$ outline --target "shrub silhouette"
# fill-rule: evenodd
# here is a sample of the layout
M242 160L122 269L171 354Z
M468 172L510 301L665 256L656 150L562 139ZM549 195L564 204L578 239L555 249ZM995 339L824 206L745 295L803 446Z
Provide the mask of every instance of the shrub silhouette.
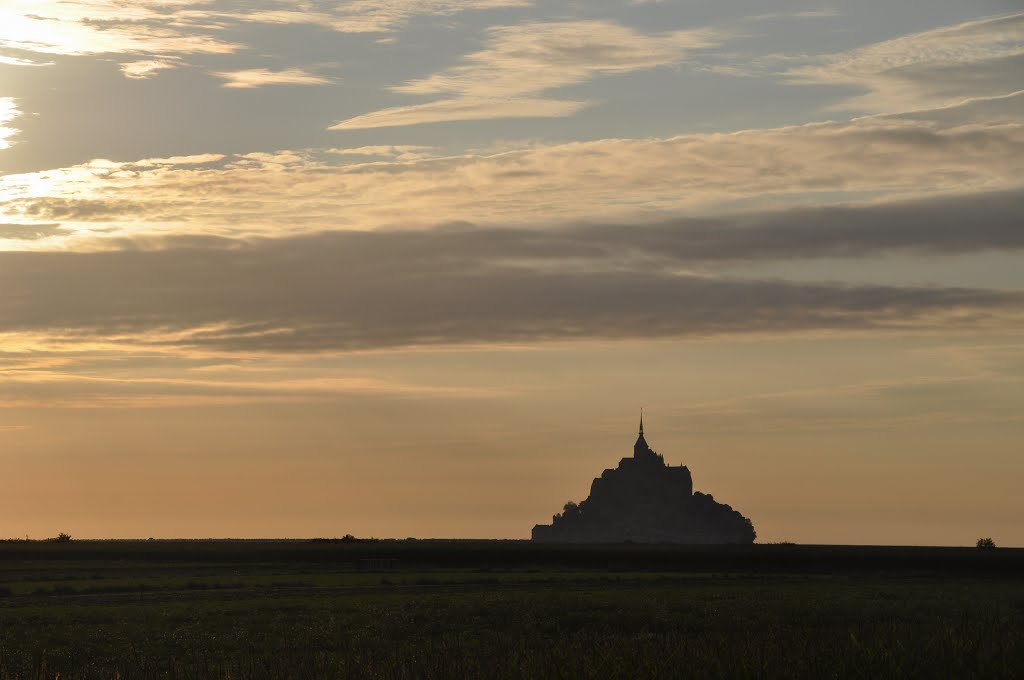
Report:
M995 549L996 545L992 538L979 538L976 544L977 549L990 550Z

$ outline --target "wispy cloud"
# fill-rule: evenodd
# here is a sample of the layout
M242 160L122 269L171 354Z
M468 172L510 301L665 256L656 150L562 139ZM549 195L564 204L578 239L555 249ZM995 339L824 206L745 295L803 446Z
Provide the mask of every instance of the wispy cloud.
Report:
M0 97L0 150L11 147L10 139L16 135L19 131L15 128L7 125L22 114L17 107L14 98L10 97Z
M0 64L15 66L46 66L53 65L53 62L39 62L28 59L20 58L7 55L0 55Z
M716 45L722 36L709 29L646 34L609 21L583 21L554 23L532 23L488 29L486 48L465 57L462 64L429 76L390 88L395 92L414 95L447 95L447 98L427 103L389 108L335 123L330 129L339 130L411 125L432 122L510 117L562 117L570 115L588 106L589 102L549 99L536 96L546 91L586 81L598 75L622 74L682 62L688 51Z
M348 119L331 126L331 130L367 129L404 126L442 122L509 118L568 117L590 106L591 102L533 98L512 98L508 99L494 98L461 98L414 105L388 108Z
M372 157L405 161L420 160L431 157L434 148L430 146L418 145L372 145L367 146L348 148L336 148L326 149L327 153L341 156Z
M390 31L402 25L412 16L422 13L452 14L467 9L518 6L530 3L520 0L478 0L469 3L450 0L358 0L340 5L281 0L273 10L222 10L209 0L177 0L155 3L144 0L7 0L0 9L0 49L27 54L66 55L126 55L139 58L122 62L119 67L126 78L148 79L161 71L183 66L188 55L234 53L245 45L221 37L225 29L249 23L298 23L321 26L344 32ZM228 81L224 87L249 88L272 84L327 84L331 80L300 69L277 71L250 69L216 73ZM0 63L12 65L36 65L32 59L0 54Z
M246 89L256 88L271 85L316 85L331 84L332 79L298 68L275 70L261 68L233 71L216 71L211 74L225 80L223 87L227 88Z
M908 35L814 60L809 64L793 68L788 73L792 83L847 86L862 89L866 93L843 99L833 109L873 112L897 112L948 106L970 98L1000 96L1024 89L1024 13L983 19Z
M766 13L749 16L744 20L753 22L801 19L826 19L844 16L843 12L835 8L823 7L825 8L787 12L778 12Z
M403 26L413 17L420 15L445 17L468 11L533 6L533 0L351 0L343 3L321 2L295 2L287 0L279 3L279 7L266 10L258 10L245 15L245 21L275 24L314 24L345 33L380 33L393 31Z
M862 257L889 252L955 253L1024 248L1019 228L1023 202L1018 193L843 209L812 209L708 220L682 220L647 226L631 224L560 229L443 229L428 231L335 232L290 238L241 241L187 238L148 243L122 243L123 250L88 253L0 253L0 289L24 291L0 300L7 347L28 333L44 343L87 347L92 343L154 348L186 347L228 352L297 352L556 340L682 337L728 334L887 331L940 331L952 325L977 332L1019 330L1024 322L1024 293L943 286L883 286L781 281L693 274L690 265L703 261L777 259L828 256Z
M305 375L294 367L275 371L276 361L266 360L269 370L246 379L237 375L209 376L217 371L201 373L208 377L182 377L184 362L156 354L147 355L146 377L138 376L122 377L117 369L118 355L100 354L71 366L7 374L0 383L0 408L102 408L143 409L181 406L308 402L334 400L347 397L385 396L396 398L463 399L482 399L507 396L508 392L499 389L410 383L370 376L335 375L322 371L317 375Z
M147 78L162 70L182 65L180 57L197 54L226 54L241 50L245 45L222 38L225 29L253 23L311 25L347 33L386 32L397 30L416 15L450 16L464 11L529 6L532 0L354 0L342 3L300 0L276 0L261 8L222 8L211 0L37 0L6 0L0 10L0 48L31 54L74 55L119 54L145 57L121 64L121 71L129 78ZM36 64L30 59L0 55L0 62L18 65Z
M154 3L143 0L43 0L7 0L0 12L0 47L34 53L64 55L109 54L163 54L228 53L239 49L240 45L218 39L215 34L219 27L210 25L205 19L203 9L208 4L207 0L180 0L172 2Z
M128 78L133 79L144 79L152 77L161 71L176 68L181 65L177 59L169 58L162 59L149 59L120 63L120 71Z
M16 241L33 241L42 239L57 235L61 233L60 224L54 224L37 223L21 224L10 224L0 223L0 239Z
M204 165L219 161L225 158L225 154L194 154L196 155L166 157L162 158L152 158L144 159L133 164L138 167L157 166L181 166Z
M200 165L97 162L39 173L0 177L0 218L10 222L62 222L70 237L189 233L238 237L341 228L374 229L395 225L424 227L447 222L555 225L575 220L610 219L655 220L677 214L714 214L722 211L807 201L810 194L825 193L832 202L841 198L980 192L1019 188L1024 167L1024 126L1020 123L940 125L921 119L868 118L846 123L825 123L724 134L686 135L662 139L611 139L580 143L537 145L514 151L367 163L359 155L347 165L342 154L306 151L230 156Z

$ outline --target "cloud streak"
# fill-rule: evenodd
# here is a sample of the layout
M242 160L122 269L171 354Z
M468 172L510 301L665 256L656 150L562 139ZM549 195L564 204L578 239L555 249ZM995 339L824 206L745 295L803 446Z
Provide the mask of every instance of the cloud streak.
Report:
M834 105L833 109L881 113L945 107L972 98L1001 96L1024 89L1024 13L971 21L904 36L821 58L817 62L791 69L788 74L792 83L847 86L863 90L864 94L847 98Z
M14 98L8 97L0 97L0 150L8 148L12 145L10 140L20 131L8 125L12 121L21 115L16 105Z
M135 0L122 2L110 0L65 0L61 2L25 0L8 0L0 12L0 48L40 54L66 55L119 54L223 54L240 50L240 45L218 39L215 34L219 27L210 27L203 10L209 3L203 0L157 3Z
M249 89L273 85L318 85L329 84L333 81L329 78L298 68L286 69L278 71L260 68L234 71L216 71L211 74L226 81L222 87L237 89Z
M168 248L90 253L0 253L0 287L26 292L0 300L1 333L42 333L56 344L100 341L152 347L188 347L227 351L297 352L476 343L676 337L745 333L938 329L948 327L1019 329L1024 316L1024 293L947 287L856 286L699 276L687 273L686 264L700 260L804 257L911 249L929 252L961 252L965 249L1021 247L1019 194L971 202L867 207L860 210L798 211L749 219L733 228L723 223L673 222L646 228L627 226L554 231L516 230L450 230L402 232L345 232L241 243L223 240L185 240ZM975 222L966 224L960 219L971 212Z
M531 0L354 0L338 3L298 0L277 0L242 10L221 8L212 0L173 0L157 2L145 0L6 0L0 10L0 50L49 55L122 55L145 58L122 62L121 69L126 78L147 79L160 71L183 65L186 55L221 55L239 52L247 46L221 37L226 31L250 24L292 24L316 26L343 33L391 32L400 28L417 15L450 16L466 11L531 6ZM32 60L0 55L1 63L32 65Z
M449 17L465 11L514 8L533 6L533 0L351 0L342 3L330 2L301 2L285 0L277 3L278 7L255 11L244 15L244 21L271 24L307 24L320 26L344 33L383 33L395 31L403 26L413 17L422 15L438 17Z
M124 76L130 79L141 80L155 76L161 71L176 68L180 65L180 61L174 58L165 58L163 59L148 59L121 63L119 67Z
M61 229L59 224L45 224L41 223L25 224L8 224L0 223L0 239L7 239L17 241L33 241L57 235L61 233Z
M620 74L680 63L689 51L713 46L721 40L721 35L707 29L648 34L608 21L580 21L552 23L539 22L488 29L485 49L464 57L461 64L432 75L391 88L394 92L413 95L447 95L447 98L423 104L394 107L340 121L328 129L339 130L401 126L443 121L527 117L562 117L572 115L590 104L582 101L564 101L539 97L543 92L587 81L597 76Z
M588 101L568 101L539 98L517 98L511 99L489 98L461 98L452 100L442 100L424 104L388 108L351 118L331 126L329 130L347 130L383 128L456 121L510 118L547 118L568 117L590 106Z
M102 362L57 370L5 375L0 383L0 408L86 408L91 409L124 408L141 409L183 406L226 405L326 401L349 397L374 397L448 399L482 399L507 396L508 392L497 389L407 383L370 377L350 377L336 376L302 377L274 371L254 379L221 379L194 377L184 378L161 374L174 366L163 366L158 357L151 357L150 372L157 374L153 377L100 377L75 371L88 369L110 371L111 366Z
M660 139L611 139L534 147L504 153L371 162L338 154L307 151L225 156L219 162L192 166L102 161L41 173L0 177L0 219L10 222L62 222L72 241L124 235L194 233L240 237L351 228L368 230L397 225L426 227L460 220L483 225L556 225L585 219L655 221L669 215L735 212L737 204L751 210L825 194L833 201L843 197L978 193L1019 188L1024 174L1024 126L1020 123L941 125L925 120L870 118L844 123L825 123L724 134L689 135Z
M590 227L586 232L591 243L600 243L610 251L631 248L654 257L677 259L681 262L746 261L782 259L867 257L895 253L927 255L956 255L983 251L1024 249L1024 190L997 193L935 198L886 204L816 207L704 220L676 220L642 228L616 226Z

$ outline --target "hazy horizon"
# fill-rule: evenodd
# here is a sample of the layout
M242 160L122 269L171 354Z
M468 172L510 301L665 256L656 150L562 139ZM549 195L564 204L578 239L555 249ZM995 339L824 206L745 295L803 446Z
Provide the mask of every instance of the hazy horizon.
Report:
M1024 12L1011 1L834 2L722 0L383 0L234 2L226 0L9 0L0 17L0 538L261 537L525 538L631 451L641 406L649 443L672 464L689 466L695 487L751 518L761 542L885 545L969 545L986 536L1001 546L1024 546L1024 449Z

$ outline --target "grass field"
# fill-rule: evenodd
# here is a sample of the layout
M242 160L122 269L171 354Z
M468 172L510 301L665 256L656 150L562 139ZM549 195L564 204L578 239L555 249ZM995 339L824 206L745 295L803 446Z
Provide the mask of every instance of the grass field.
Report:
M644 546L538 546L516 542L76 542L64 543L0 543L0 678L438 678L833 677L1024 678L1024 550L811 547L806 546L690 547ZM391 559L388 571L359 571L375 558Z

